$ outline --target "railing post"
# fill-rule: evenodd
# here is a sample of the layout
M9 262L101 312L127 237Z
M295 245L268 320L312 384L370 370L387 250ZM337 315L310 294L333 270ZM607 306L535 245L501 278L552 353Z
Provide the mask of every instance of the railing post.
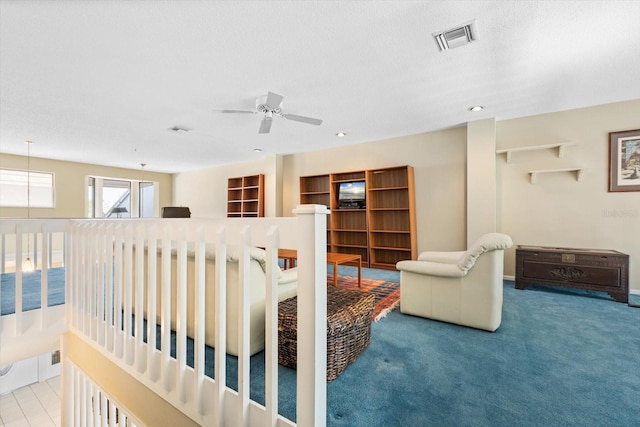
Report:
M299 221L300 244L298 248L298 260L299 270L297 296L298 327L297 346L297 425L301 427L324 427L326 423L326 315L327 311L326 276L326 216L329 212L325 205L300 205L294 211Z

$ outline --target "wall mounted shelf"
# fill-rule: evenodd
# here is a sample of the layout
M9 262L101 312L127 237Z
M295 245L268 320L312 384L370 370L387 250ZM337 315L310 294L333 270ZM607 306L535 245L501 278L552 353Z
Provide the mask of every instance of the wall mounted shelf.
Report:
M564 151L566 147L571 146L577 145L577 143L569 142L562 142L560 143L549 144L543 145L530 146L509 148L496 150L496 154L506 154L506 159L507 163L511 163L512 153L516 152L533 151L558 148L558 156L559 158L563 157Z
M531 184L535 184L537 179L538 174L550 173L571 172L576 172L576 180L581 181L583 177L584 168L560 168L556 169L537 170L529 171Z

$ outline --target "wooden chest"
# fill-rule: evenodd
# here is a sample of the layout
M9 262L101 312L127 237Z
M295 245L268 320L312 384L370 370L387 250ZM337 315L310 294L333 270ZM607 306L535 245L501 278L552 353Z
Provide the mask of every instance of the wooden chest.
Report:
M530 246L517 246L516 251L516 278L515 285L516 289L524 289L532 285L545 285L606 292L616 301L628 303L629 256L620 252L612 250L582 249Z

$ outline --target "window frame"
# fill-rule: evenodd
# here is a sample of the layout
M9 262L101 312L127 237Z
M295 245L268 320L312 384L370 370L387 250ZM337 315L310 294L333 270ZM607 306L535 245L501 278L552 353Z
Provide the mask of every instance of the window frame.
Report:
M51 209L56 207L56 179L54 172L0 167L0 207L6 208ZM13 188L6 188L12 184L2 177L6 172L20 177L22 179L16 181ZM39 175L43 178L46 178L46 185L34 185L34 174ZM18 193L7 201L6 194ZM35 177L37 184L38 176ZM38 193L42 193L41 197ZM36 199L34 202L34 195Z

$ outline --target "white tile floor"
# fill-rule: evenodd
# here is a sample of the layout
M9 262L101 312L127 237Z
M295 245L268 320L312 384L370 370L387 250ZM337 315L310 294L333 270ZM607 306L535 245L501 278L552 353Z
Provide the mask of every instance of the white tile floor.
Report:
M61 422L60 377L57 376L43 382L30 385L14 391L5 395L0 396L0 427L20 427L24 426L51 427L61 427Z

